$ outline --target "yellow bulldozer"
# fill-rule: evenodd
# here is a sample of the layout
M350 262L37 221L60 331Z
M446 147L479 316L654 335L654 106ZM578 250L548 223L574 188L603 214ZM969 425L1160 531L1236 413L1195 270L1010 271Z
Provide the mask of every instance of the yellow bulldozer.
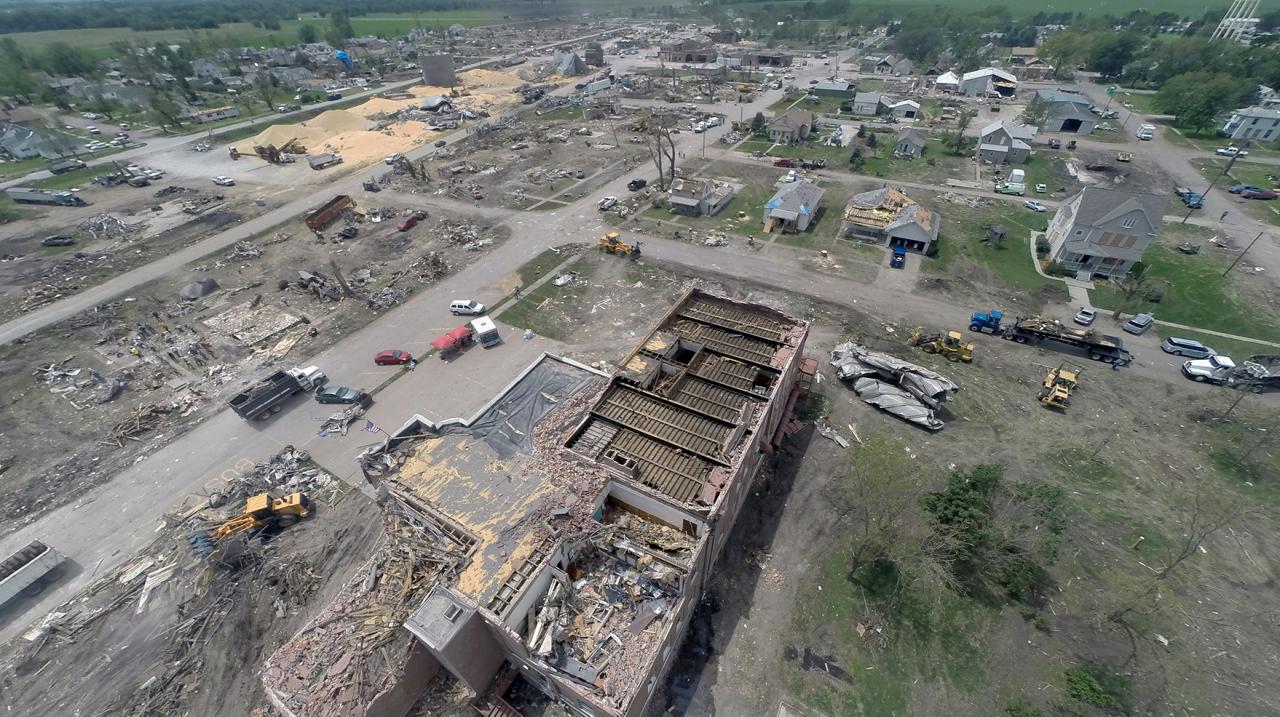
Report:
M264 492L246 499L245 510L243 514L224 521L213 530L212 538L216 542L240 533L270 527L282 528L290 526L310 515L311 501L304 493L296 492L277 499L269 493Z
M944 334L936 333L928 333L921 327L917 327L912 331L909 341L911 345L919 347L927 353L944 355L949 361L971 362L973 359L974 343L963 343L961 334L957 331L948 331Z
M1047 373L1038 397L1043 405L1053 408L1065 409L1069 405L1072 394L1078 386L1079 373L1083 370L1077 367L1069 367L1064 363L1057 368L1052 369Z
M633 244L622 241L618 232L609 232L600 238L597 245L599 250L607 253L630 257L634 258L641 253L641 247L638 241Z

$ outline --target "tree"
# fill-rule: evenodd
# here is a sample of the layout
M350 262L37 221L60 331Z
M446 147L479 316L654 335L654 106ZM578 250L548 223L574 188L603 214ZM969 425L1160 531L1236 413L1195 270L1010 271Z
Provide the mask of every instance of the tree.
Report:
M658 172L658 188L666 190L675 176L675 168L676 150L670 129L675 119L669 115L659 115L650 113L648 131L645 136L647 148Z
M753 117L751 121L751 130L753 134L758 135L764 134L767 126L767 120L762 112L757 112Z
M872 132L866 137L866 147L870 149L874 149L877 145L877 138L876 133Z
M331 26L327 36L328 42L336 48L340 48L345 44L344 40L354 36L354 31L350 19L349 13L345 10L339 10L334 12L330 16L330 22Z
M860 124L857 131L856 136L858 138L865 138L867 131L865 124Z
M1159 90L1155 99L1156 107L1161 111L1175 116L1177 125L1199 132L1211 127L1221 108L1238 106L1251 93L1252 87L1248 80L1239 79L1226 73L1190 72L1170 78Z
M1113 317L1118 319L1123 312L1133 307L1139 297L1144 296L1150 291L1168 284L1164 280L1148 275L1148 265L1140 261L1134 263L1129 272L1125 276L1112 279L1112 284L1122 296L1122 300L1113 313Z
M964 154L968 145L968 140L965 135L965 132L977 113L972 110L962 110L957 119L957 127L956 131L945 138L944 144L950 148L954 154L960 155Z
M90 76L96 68L96 64L91 57L84 49L72 47L67 42L49 42L40 61L44 68L52 74L65 77Z
M1120 33L1100 33L1094 36L1087 54L1087 63L1089 68L1106 76L1119 76L1123 69L1133 58L1142 40L1142 36L1132 32L1122 32Z
M855 146L850 156L849 161L852 171L860 171L865 165L865 159L861 148Z
M149 110L158 125L164 129L166 125L171 125L176 128L182 126L182 119L183 113L182 106L166 92L158 90L153 90L149 102Z
M274 107L276 97L278 93L278 81L276 77L269 72L265 71L258 75L253 85L254 92L269 108Z
M317 42L319 35L315 27L308 23L300 26L297 31L298 41L303 44L308 44Z

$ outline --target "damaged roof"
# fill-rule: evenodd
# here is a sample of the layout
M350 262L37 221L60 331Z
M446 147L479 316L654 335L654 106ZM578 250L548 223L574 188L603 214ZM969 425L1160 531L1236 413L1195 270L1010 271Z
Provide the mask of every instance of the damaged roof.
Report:
M794 355L808 324L771 310L693 291L669 313L637 350L622 363L620 372L591 411L590 417L569 442L568 447L605 467L679 503L705 510L714 507L762 416L762 409L773 397L776 379Z
M858 225L887 231L908 224L918 224L936 238L940 219L936 213L921 205L907 195L899 188L891 186L851 196L843 214L843 221Z

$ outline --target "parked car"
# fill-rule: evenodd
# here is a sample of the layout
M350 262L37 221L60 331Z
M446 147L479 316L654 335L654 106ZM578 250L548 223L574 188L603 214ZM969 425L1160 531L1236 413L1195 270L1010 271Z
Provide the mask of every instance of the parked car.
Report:
M442 139L441 139L434 142L434 146L437 147L443 147L447 144L446 140Z
M1219 148L1215 150L1215 154L1220 156L1235 157L1244 157L1249 155L1248 151L1240 149L1234 146L1229 146L1224 148Z
M216 185L221 186L235 186L235 181L231 178L224 175L220 175L212 178L212 182Z
M1280 196L1277 192L1265 189L1247 189L1239 193L1241 197L1246 199L1265 200L1273 200Z
M1073 322L1079 325L1088 326L1094 322L1097 316L1097 310L1087 306L1080 308L1073 318Z
M453 300L450 305L450 312L455 315L481 315L485 313L487 309L485 305L474 300Z
M129 123L125 122L123 122L118 125L120 129L124 130L128 130L131 128Z
M101 131L98 127L94 126L90 126L85 128L88 133L96 135L101 133Z
M1047 185L1042 183L1035 184L1035 193L1047 193Z
M791 168L796 166L795 160L790 158L781 158L773 161L773 166L777 167L786 168Z
M1203 195L1195 192L1189 192L1182 195L1181 198L1185 206L1192 209L1198 209L1203 208Z
M418 219L416 215L412 215L407 217L397 226L397 230L401 232L405 232L411 229L418 224Z
M76 243L76 239L70 236L64 235L52 235L42 240L41 245L48 247L59 247L70 246Z
M1033 200L1025 200L1023 206L1025 207L1039 213L1043 213L1047 211L1047 207L1039 201Z
M628 190L633 191L637 191L647 186L647 180L640 178L636 178L629 181L627 185Z
M1060 140L1056 139L1048 139L1048 146L1052 149L1056 150L1061 148L1061 144Z
M403 155L396 153L385 158L384 163L387 165L394 165Z
M906 254L906 248L898 246L893 248L890 263L891 268L901 269L905 268Z
M1253 185L1242 183L1237 183L1229 186L1227 191L1230 193L1237 194L1249 190L1260 191L1264 188Z
M368 394L360 389L334 385L317 389L314 395L317 402L321 404L356 404L367 405L371 400Z
M375 355L374 361L375 365L396 365L407 364L414 360L412 355L405 351L401 350L390 349L382 351Z
M610 195L603 198L597 205L600 211L607 211L618 203L618 198Z
M1154 324L1154 317L1148 313L1140 313L1132 317L1122 325L1122 329L1126 332L1136 335L1140 335L1149 329Z
M1174 337L1168 337L1161 343L1161 348L1165 353L1196 359L1204 359L1214 356L1218 353L1213 349L1193 340Z

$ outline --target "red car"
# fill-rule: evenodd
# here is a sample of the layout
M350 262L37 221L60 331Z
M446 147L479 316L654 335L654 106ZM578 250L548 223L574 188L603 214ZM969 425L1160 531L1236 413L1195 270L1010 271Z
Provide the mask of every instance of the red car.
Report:
M385 350L378 353L375 357L374 361L376 365L398 365L410 363L414 359L408 352L401 350Z
M778 167L787 168L791 168L796 166L795 160L788 158L783 158L774 161L773 166Z
M1280 193L1265 189L1246 189L1240 193L1241 198L1264 200L1273 200L1280 196Z
M398 231L405 232L414 227L418 222L418 218L415 216L409 216L397 227Z

